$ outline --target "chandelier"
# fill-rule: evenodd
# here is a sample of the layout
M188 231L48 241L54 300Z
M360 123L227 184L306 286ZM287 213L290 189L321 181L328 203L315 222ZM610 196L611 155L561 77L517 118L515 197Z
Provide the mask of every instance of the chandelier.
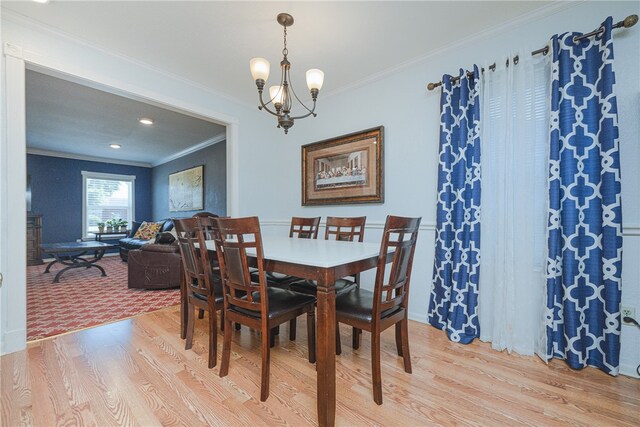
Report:
M310 109L299 99L290 83L290 71L291 65L288 60L287 37L287 28L294 24L294 18L286 13L279 13L276 21L284 27L284 47L282 51L283 57L281 63L281 74L280 85L269 87L269 101L265 103L263 99L263 90L270 71L270 64L265 58L253 58L250 62L250 68L258 90L260 103L259 110L264 110L277 117L278 128L284 128L285 135L293 125L296 119L301 119L311 115L316 116L315 112L317 97L324 81L324 73L318 69L311 69L306 72L306 81L312 97L313 105ZM298 116L291 116L291 110L294 97L307 112ZM269 108L270 103L275 111Z

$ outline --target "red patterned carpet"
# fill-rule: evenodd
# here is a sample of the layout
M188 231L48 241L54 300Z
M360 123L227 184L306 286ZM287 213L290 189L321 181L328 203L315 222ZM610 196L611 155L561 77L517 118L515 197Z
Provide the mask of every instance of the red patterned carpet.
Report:
M138 314L151 311L178 304L180 300L179 289L163 290L143 290L127 288L127 265L117 256L103 258L99 263L106 271L108 277L103 277L97 268L69 270L62 275L59 283L52 283L56 273L61 269L57 264L52 267L50 273L44 274L46 265L27 267L27 340L29 341L122 319Z

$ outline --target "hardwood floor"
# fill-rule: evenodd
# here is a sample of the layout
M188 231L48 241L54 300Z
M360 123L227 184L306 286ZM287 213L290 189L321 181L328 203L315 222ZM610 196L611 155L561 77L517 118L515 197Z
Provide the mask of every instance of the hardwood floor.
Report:
M298 321L298 341L288 342L288 333L281 333L271 355L271 393L267 402L260 402L260 364L259 337L247 328L235 333L229 375L223 379L218 376L219 365L211 370L207 368L207 333L205 320L197 321L193 350L184 351L184 341L179 338L179 309L173 307L131 319L29 344L28 350L0 357L2 426L33 425L42 426L65 425L130 426L177 425L316 425L316 382L314 366L307 361L305 320ZM348 328L342 329L343 353L337 357L337 425L552 425L637 426L640 422L640 380L624 377L615 378L595 369L572 371L561 361L555 361L548 366L535 357L525 357L496 352L487 344L478 342L465 346L449 342L444 333L426 325L410 322L409 328L413 374L406 374L395 351L394 333L392 329L382 334L382 373L384 404L378 407L372 400L369 335L364 333L360 350L351 350Z

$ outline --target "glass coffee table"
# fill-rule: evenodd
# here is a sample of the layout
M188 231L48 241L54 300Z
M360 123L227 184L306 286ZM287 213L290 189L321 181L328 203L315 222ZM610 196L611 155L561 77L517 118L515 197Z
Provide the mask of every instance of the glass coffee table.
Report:
M53 283L58 283L63 273L71 269L80 268L89 268L94 267L100 270L103 276L106 276L106 272L101 266L96 264L103 256L106 250L117 247L116 245L95 241L87 242L71 242L47 244L41 244L40 246L43 252L47 253L54 257L54 260L49 263L43 273L49 273L50 269L54 264L59 263L67 266L59 271L54 278Z

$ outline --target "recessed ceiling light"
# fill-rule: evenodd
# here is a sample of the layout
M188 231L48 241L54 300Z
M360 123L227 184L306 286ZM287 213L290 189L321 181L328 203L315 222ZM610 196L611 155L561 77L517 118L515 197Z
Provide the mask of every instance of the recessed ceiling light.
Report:
M149 118L140 118L139 121L142 124L148 125L152 125L154 123L153 119Z
M121 147L121 145L119 144L110 144L110 147L114 149L120 149Z
M33 0L34 2L39 3L47 3L51 0Z

